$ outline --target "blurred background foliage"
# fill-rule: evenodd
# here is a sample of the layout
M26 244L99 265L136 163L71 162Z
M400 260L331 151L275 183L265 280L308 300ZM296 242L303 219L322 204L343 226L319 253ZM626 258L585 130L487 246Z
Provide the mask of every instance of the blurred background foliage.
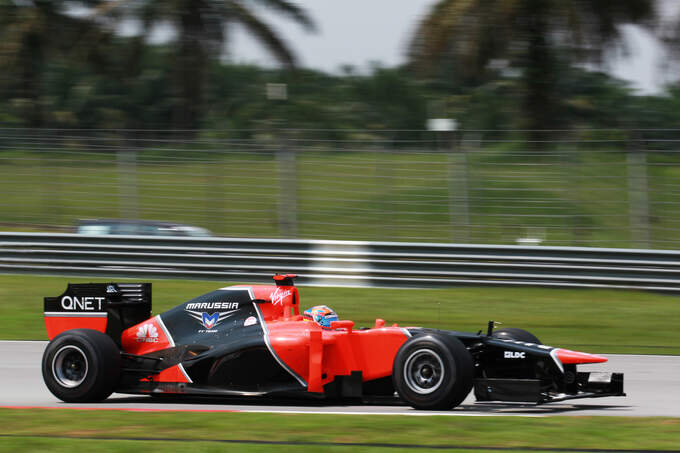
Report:
M236 1L175 0L171 1L102 1L0 0L0 125L18 127L185 130L238 129L250 136L253 129L276 126L337 130L358 129L423 130L429 116L447 116L461 119L465 129L659 128L678 125L680 89L671 85L660 95L640 96L626 83L600 70L603 52L620 41L620 24L635 23L653 29L657 21L654 0L511 0L440 0L423 18L408 47L409 62L401 68L374 66L368 74L349 67L334 75L297 67L293 48L258 15L266 8L312 31L315 23L299 5L286 0ZM282 65L282 70L230 64L224 59L229 27L238 23L265 45ZM274 103L265 96L266 83L287 83L288 101ZM149 35L156 25L168 25L172 31L164 44L152 44ZM140 32L126 38L117 32L122 21L136 21Z
M605 49L621 39L620 24L627 23L650 25L654 17L654 0L572 0L566 1L544 0L478 0L474 1L440 0L422 21L413 38L410 47L411 65L424 74L432 74L457 85L482 86L489 81L495 81L504 73L516 78L510 89L516 92L522 114L520 127L533 130L564 127L564 108L574 94L570 86L580 78L568 69L579 63L600 63ZM568 76L576 76L571 82Z

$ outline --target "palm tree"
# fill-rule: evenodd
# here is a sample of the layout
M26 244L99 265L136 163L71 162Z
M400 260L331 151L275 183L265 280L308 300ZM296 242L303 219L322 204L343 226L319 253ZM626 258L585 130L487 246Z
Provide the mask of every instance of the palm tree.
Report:
M174 124L178 129L194 130L199 127L199 120L203 109L206 73L210 59L220 56L226 41L228 27L234 24L239 24L264 45L275 58L285 66L291 68L295 67L296 60L291 50L273 28L257 16L250 4L259 4L291 19L312 32L315 28L311 19L304 10L291 1L284 0L138 0L132 3L119 2L119 6L131 8L133 15L142 20L144 34L148 36L154 25L163 24L171 24L176 34L176 46L172 58L171 67L174 72L173 79L175 101Z
M430 74L445 67L452 68L458 79L477 84L490 74L490 61L500 61L522 71L523 107L527 121L526 127L533 130L555 127L559 100L555 98L555 83L559 76L559 61L568 64L580 62L601 63L604 49L609 45L620 43L620 25L624 23L649 24L654 15L654 0L440 0L421 21L409 46L409 57L413 67Z
M44 0L25 1L11 0L0 0L0 68L2 88L8 92L9 97L20 100L24 107L24 118L27 125L33 127L42 126L44 121L41 96L42 80L48 62L56 58L68 59L77 55L79 60L95 61L99 57L98 48L102 40L106 40L111 36L91 17L76 17L68 12L77 6L91 7L101 3L96 0L86 0L73 2Z

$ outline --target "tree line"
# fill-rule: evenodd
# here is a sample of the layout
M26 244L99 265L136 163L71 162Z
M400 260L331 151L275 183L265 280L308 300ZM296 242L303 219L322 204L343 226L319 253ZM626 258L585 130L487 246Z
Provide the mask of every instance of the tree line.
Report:
M456 117L465 129L655 128L676 126L680 89L672 86L659 96L636 96L630 86L597 69L606 49L620 41L620 24L635 23L651 28L659 24L654 0L440 0L423 17L408 46L409 61L401 67L387 68L376 65L368 74L349 67L333 75L298 67L293 49L260 16L265 7L312 31L316 28L313 18L295 2L284 0L168 0L104 1L0 0L0 123L4 126L119 129L169 129L195 131L205 129L236 129L247 135L249 130L272 127L343 130L360 129L423 130L428 117ZM281 64L280 70L230 64L222 59L232 25L240 24L269 50ZM287 83L288 99L277 101L265 97L266 83ZM157 25L168 25L173 33L164 44L152 44L149 37ZM139 31L131 36L120 35L121 23L136 23Z

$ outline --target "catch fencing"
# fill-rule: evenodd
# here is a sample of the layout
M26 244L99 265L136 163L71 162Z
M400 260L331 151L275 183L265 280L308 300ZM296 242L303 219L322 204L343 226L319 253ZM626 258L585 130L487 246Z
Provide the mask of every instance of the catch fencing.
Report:
M526 141L526 131L479 131L461 130L451 133L420 131L251 130L205 131L190 135L172 131L0 129L0 230L72 232L80 219L117 218L169 221L204 227L221 236L386 241L680 249L680 130L596 130L542 131L534 142Z
M133 236L87 236L70 234L21 233L0 233L0 273L27 273L53 275L99 276L114 279L124 277L139 278L180 278L250 282L270 281L274 273L297 273L301 284L337 286L417 287L448 287L458 285L506 285L523 286L636 289L680 293L680 252L657 250L453 244L274 239L196 238Z

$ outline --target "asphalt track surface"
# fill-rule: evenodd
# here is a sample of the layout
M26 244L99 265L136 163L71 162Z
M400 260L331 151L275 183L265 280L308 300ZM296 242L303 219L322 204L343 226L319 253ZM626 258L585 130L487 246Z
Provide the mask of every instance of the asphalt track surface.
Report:
M520 416L580 415L625 416L661 416L680 417L680 356L628 355L609 355L609 363L580 366L581 370L624 372L626 397L616 397L574 400L537 406L532 404L514 403L510 404L476 403L472 394L460 406L451 411L441 412L417 411L395 400L385 400L362 404L347 405L314 400L257 398L157 397L114 394L104 402L92 404L70 404L61 402L48 391L43 382L40 367L42 354L47 342L1 341L0 346L0 384L0 407L48 407L53 408L150 410L260 412L287 413L362 414L448 415L469 416L509 415Z

